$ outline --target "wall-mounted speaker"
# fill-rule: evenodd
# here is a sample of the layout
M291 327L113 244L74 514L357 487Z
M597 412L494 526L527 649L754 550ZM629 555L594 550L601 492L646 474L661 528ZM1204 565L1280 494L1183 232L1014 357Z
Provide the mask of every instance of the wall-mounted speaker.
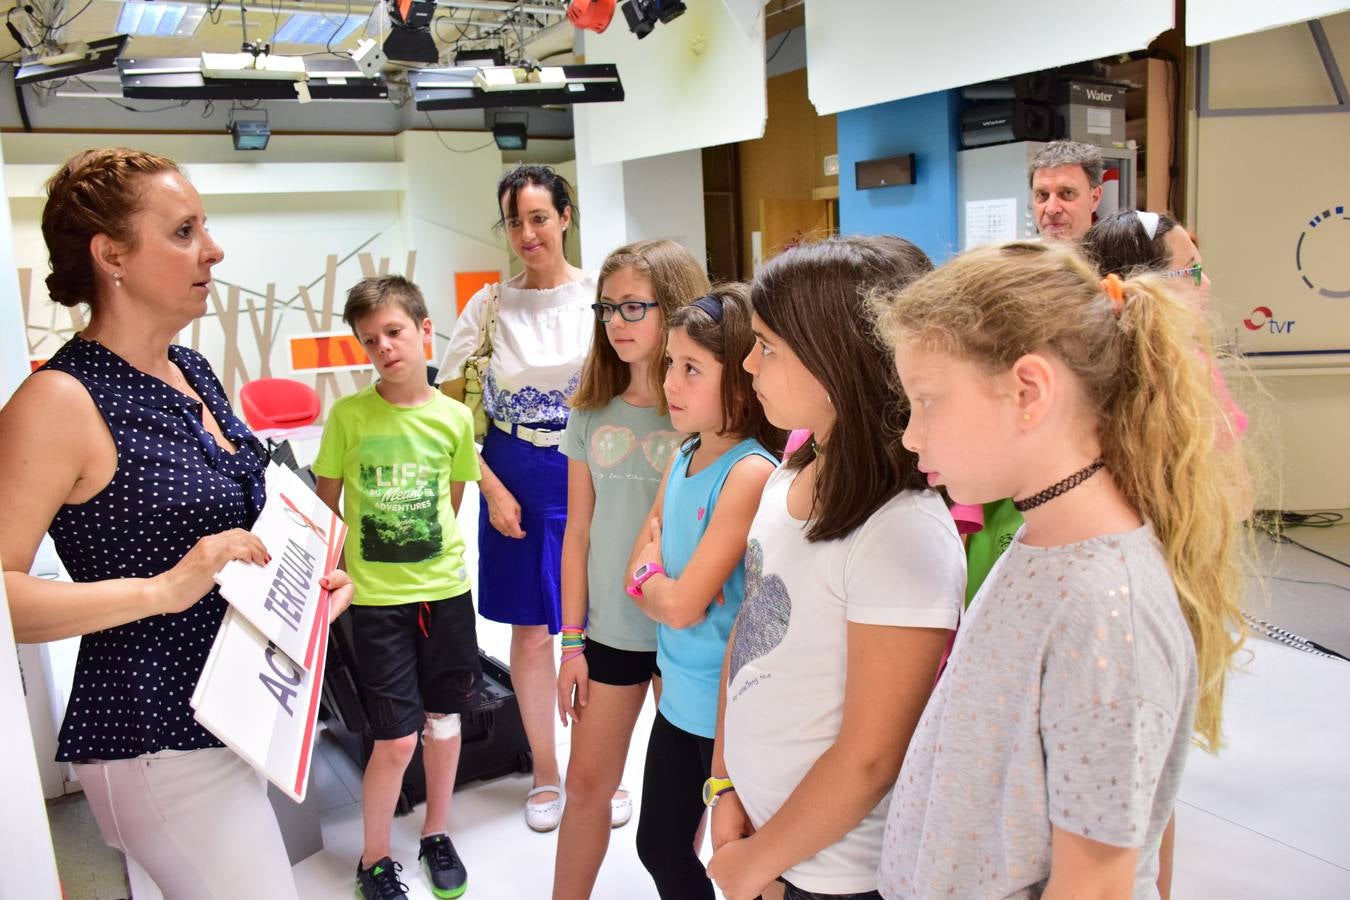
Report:
M915 183L915 154L904 154L892 157L861 161L855 163L855 183L858 190L898 185L907 185Z
M965 110L962 117L961 146L968 148L1013 141L1047 141L1059 136L1063 129L1054 110L1049 106L1032 101L1011 100L1003 102L993 102L974 104Z
M1048 103L1054 100L1056 81L1052 73L1048 71L1042 71L964 87L961 90L963 99L975 101L1020 99L1027 100L1036 100Z

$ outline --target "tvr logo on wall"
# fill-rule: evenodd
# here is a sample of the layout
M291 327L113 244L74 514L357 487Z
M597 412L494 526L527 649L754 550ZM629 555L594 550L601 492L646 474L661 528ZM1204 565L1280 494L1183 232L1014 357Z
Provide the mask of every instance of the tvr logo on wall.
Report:
M1282 320L1275 318L1273 311L1269 307L1259 306L1253 309L1247 318L1243 320L1244 327L1250 331L1259 331L1266 330L1273 334L1287 334L1291 332L1297 320Z

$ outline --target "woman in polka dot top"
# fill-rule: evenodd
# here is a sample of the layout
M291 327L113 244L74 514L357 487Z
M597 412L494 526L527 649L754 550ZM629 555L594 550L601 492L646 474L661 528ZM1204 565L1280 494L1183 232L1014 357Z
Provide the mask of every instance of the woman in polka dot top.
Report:
M83 635L57 760L73 763L105 839L141 863L167 897L214 895L285 897L295 893L287 856L261 781L254 771L193 720L189 700L226 608L212 577L228 559L263 562L268 554L249 530L263 504L265 452L235 413L205 358L170 341L205 310L212 270L224 254L207 232L200 197L172 160L136 150L89 150L73 157L50 179L42 226L52 265L47 284L52 300L65 306L89 304L89 324L22 385L0 415L0 553L18 641L31 643ZM41 580L27 574L42 535L48 530L74 583ZM344 574L329 576L342 604L351 596Z

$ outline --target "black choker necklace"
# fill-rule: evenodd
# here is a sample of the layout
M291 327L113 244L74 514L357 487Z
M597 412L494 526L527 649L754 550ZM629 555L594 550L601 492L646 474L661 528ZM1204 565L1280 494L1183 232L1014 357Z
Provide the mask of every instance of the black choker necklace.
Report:
M1087 466L1040 492L1023 500L1014 500L1013 504L1016 510L1023 513L1042 505L1078 486L1089 478L1104 466L1104 460L1099 458Z

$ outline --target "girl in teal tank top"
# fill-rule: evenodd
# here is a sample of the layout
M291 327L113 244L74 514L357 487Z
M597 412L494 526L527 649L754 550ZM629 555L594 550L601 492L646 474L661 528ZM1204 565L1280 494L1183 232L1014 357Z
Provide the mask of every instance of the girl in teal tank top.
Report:
M749 291L742 285L725 285L671 315L664 389L674 427L690 435L670 465L644 531L636 540L629 591L637 607L657 622L657 658L663 684L647 752L637 843L639 854L663 898L713 898L715 892L693 847L705 812L701 788L710 776L725 778L727 770L713 757L719 682L727 643L744 594L746 538L764 486L782 450L784 434L767 422L748 375L739 365L753 345Z

